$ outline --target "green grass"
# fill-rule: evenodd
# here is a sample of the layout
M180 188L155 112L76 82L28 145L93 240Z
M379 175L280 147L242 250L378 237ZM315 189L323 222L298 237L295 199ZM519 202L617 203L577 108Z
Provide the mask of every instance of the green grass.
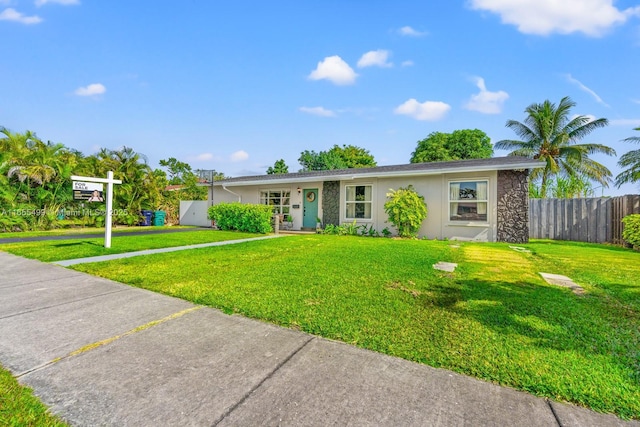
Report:
M48 412L47 407L40 402L38 398L34 396L31 389L20 385L11 374L0 366L0 425L5 426L31 426L64 427L68 425Z
M61 229L57 229L42 231L7 232L0 232L0 239L7 238L36 237L45 236L53 236L81 234L104 234L105 230L104 227L81 227L83 228ZM128 227L121 226L112 228L113 234L140 231L185 228L197 228L190 226L164 226L142 227Z
M4 244L0 244L0 250L21 256L47 262L128 252L151 249L180 246L256 237L260 235L255 234L202 229L195 231L188 231L176 233L170 233L133 236L129 236L125 233L112 236L111 249L104 248L104 237L63 240L40 241Z
M638 268L640 253L608 246L541 241L525 245L532 253L518 253L505 244L461 243L308 235L191 251L75 266L78 270L218 308L228 313L237 313L429 365L445 368L561 401L566 401L629 418L640 419L640 276ZM568 289L545 284L537 272L568 275L587 291L583 296L575 295ZM460 268L452 274L435 271L430 267L438 261L458 262Z

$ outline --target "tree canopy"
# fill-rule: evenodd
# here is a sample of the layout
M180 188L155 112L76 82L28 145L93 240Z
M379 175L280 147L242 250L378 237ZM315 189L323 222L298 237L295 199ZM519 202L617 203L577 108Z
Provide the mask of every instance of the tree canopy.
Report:
M635 150L631 150L620 157L618 164L620 167L624 168L622 172L616 176L615 184L619 187L626 183L640 182L640 149ZM625 139L622 141L636 143L640 143L640 136L634 136ZM640 127L638 127L633 130L640 131Z
M343 145L342 147L335 145L327 151L322 151L318 152L306 150L302 152L298 160L302 167L301 171L326 170L357 168L374 167L377 165L373 156L366 149L352 145Z
M275 162L273 167L270 166L267 170L267 174L284 174L288 173L288 167L285 162L284 159L280 159Z
M476 129L465 129L463 130L457 130L451 133L433 132L424 139L417 142L417 146L411 157L410 162L416 163L471 159L491 158L493 151L490 139L483 131Z
M603 118L597 119L582 115L573 116L570 111L576 104L568 97L563 97L558 105L546 100L542 103L533 103L525 109L527 116L523 122L512 120L507 121L506 126L515 132L522 140L503 140L496 143L494 148L507 150L511 150L509 154L543 160L546 164L544 168L533 169L531 178L539 183L541 198L547 197L547 188L551 180L557 176L585 178L599 182L603 186L607 186L611 176L609 169L589 157L593 154L615 155L615 150L605 145L592 143L580 144L581 140L595 130L608 125L608 120Z
M108 171L113 171L115 179L121 179L123 183L115 187L113 205L115 223L133 225L139 222L141 209L165 210L169 221L177 220L179 200L196 200L206 198L206 189L197 186L198 178L189 165L174 158L161 161L161 166L168 168L170 179L165 171L158 169L152 170L145 156L128 147L116 150L102 149L93 155L87 156L60 143L44 142L33 132L16 133L0 126L0 231L13 231L35 229L47 229L71 224L85 226L100 225L104 223L104 205L93 205L73 200L71 175L105 177ZM168 191L167 186L171 181L182 186L175 191Z

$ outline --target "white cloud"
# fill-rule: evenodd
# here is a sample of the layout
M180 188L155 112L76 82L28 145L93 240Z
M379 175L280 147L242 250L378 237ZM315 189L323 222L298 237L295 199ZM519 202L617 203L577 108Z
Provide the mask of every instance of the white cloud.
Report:
M357 67L362 68L373 66L376 66L384 68L392 67L393 63L387 62L390 55L390 52L386 50L376 50L374 51L370 51L362 55L357 64Z
M196 156L195 156L194 160L197 161L210 161L214 159L214 155L211 153L203 153Z
M249 154L245 151L244 150L240 150L231 154L230 158L232 162L238 162L246 160L249 158Z
M425 32L418 31L409 26L405 26L401 28L398 31L399 34L404 36L419 37L429 34Z
M428 121L436 121L442 119L451 108L448 104L437 101L427 101L423 103L419 103L416 99L412 98L403 103L394 110L394 114L407 115L417 120Z
M609 124L613 126L623 126L636 127L640 126L640 119L614 119L609 121Z
M39 7L48 3L53 3L63 5L76 5L80 4L80 0L36 0L35 3L36 6Z
M26 16L12 8L8 8L0 13L0 21L2 20L18 22L24 24L37 24L43 21L42 18L35 15L31 16Z
M300 106L299 111L318 116L323 117L334 117L336 116L335 112L332 111L324 108L324 107L319 106L317 107L301 107Z
M596 92L586 86L578 80L572 77L571 74L566 74L566 77L569 82L578 86L580 89L594 97L595 100L599 103L607 107L609 107L609 105L604 102Z
M480 92L471 96L470 100L465 105L466 109L479 112L486 114L497 114L501 113L504 102L509 98L509 94L503 91L492 92L487 90L485 84L484 79L476 76L475 81L476 85L480 90Z
M335 56L325 57L324 60L319 62L316 69L307 77L312 80L319 80L326 79L337 85L349 85L354 83L357 76L358 76L355 72L340 56L334 55Z
M402 67L407 67L415 65L413 64L415 63L411 60L405 60L407 61L403 61L401 64Z
M527 34L548 35L553 33L566 34L581 32L587 35L596 37L602 35L612 26L624 23L629 17L640 13L640 6L620 11L613 4L613 0L471 0L469 3L472 9L489 11L500 15L502 22L516 26L520 32Z
M106 91L106 87L99 83L94 83L87 86L76 89L74 93L79 96L92 96L104 94Z

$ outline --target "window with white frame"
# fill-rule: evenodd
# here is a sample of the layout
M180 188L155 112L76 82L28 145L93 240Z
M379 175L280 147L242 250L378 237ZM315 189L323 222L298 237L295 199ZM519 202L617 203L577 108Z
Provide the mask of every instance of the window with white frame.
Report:
M268 205L272 207L274 214L279 214L288 215L290 212L290 190L267 190L260 192L260 203Z
M346 219L371 219L372 201L372 185L345 185Z
M477 181L455 181L449 182L449 217L451 221L487 221L488 195L488 180L479 180Z

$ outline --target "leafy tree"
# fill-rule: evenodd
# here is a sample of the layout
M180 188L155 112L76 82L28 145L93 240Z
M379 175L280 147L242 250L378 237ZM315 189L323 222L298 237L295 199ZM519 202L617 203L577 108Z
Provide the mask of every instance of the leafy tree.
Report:
M591 181L583 177L577 176L571 176L565 177L561 176L557 176L547 184L547 196L554 198L569 198L592 197L594 196L594 190ZM530 180L529 185L529 193L531 198L541 198L541 189L540 184Z
M344 145L341 147L335 144L330 150L317 152L306 150L302 152L298 160L302 167L302 171L325 170L371 167L376 166L375 158L365 149L351 145Z
M503 140L496 143L494 148L512 151L508 155L517 156L523 156L545 161L546 167L534 169L531 176L533 180L539 180L541 197L547 197L549 183L557 175L582 178L599 182L602 186L607 186L611 176L610 169L588 157L593 154L615 155L615 151L610 147L600 144L577 144L580 140L595 130L608 125L608 120L603 118L595 119L582 115L571 118L571 108L577 105L568 97L564 97L557 106L548 100L540 104L532 104L525 109L527 116L523 123L513 120L507 121L506 126L514 131L523 140Z
M493 149L490 139L483 131L476 129L471 130L467 129L463 130L456 130L450 134L439 132L434 132L428 135L425 139L418 141L416 149L412 154L410 161L412 163L430 162L456 160L471 159L490 158L493 154Z
M378 164L375 161L374 156L366 149L352 145L343 145L342 147L335 145L327 152L336 155L342 159L347 168L357 168L374 167Z
M328 170L341 169L346 169L347 166L343 159L337 154L323 151L319 152L305 150L301 154L298 160L302 167L302 171Z
M400 237L416 237L422 223L427 216L427 207L423 197L417 193L411 184L407 187L396 190L391 189L386 195L388 200L384 205L384 209L388 216L389 220L397 229Z
M193 174L193 172L190 165L184 162L179 161L171 156L169 159L159 161L160 166L167 168L168 174L168 180L170 185L174 185L183 184L188 177Z
M630 151L621 156L618 165L626 169L616 176L615 184L618 187L626 183L640 182L640 149ZM624 139L623 141L627 142L640 143L640 137L635 136ZM640 127L633 129L640 132Z
M281 159L276 161L273 167L270 166L267 170L267 174L287 174L288 172L288 167L283 159Z

